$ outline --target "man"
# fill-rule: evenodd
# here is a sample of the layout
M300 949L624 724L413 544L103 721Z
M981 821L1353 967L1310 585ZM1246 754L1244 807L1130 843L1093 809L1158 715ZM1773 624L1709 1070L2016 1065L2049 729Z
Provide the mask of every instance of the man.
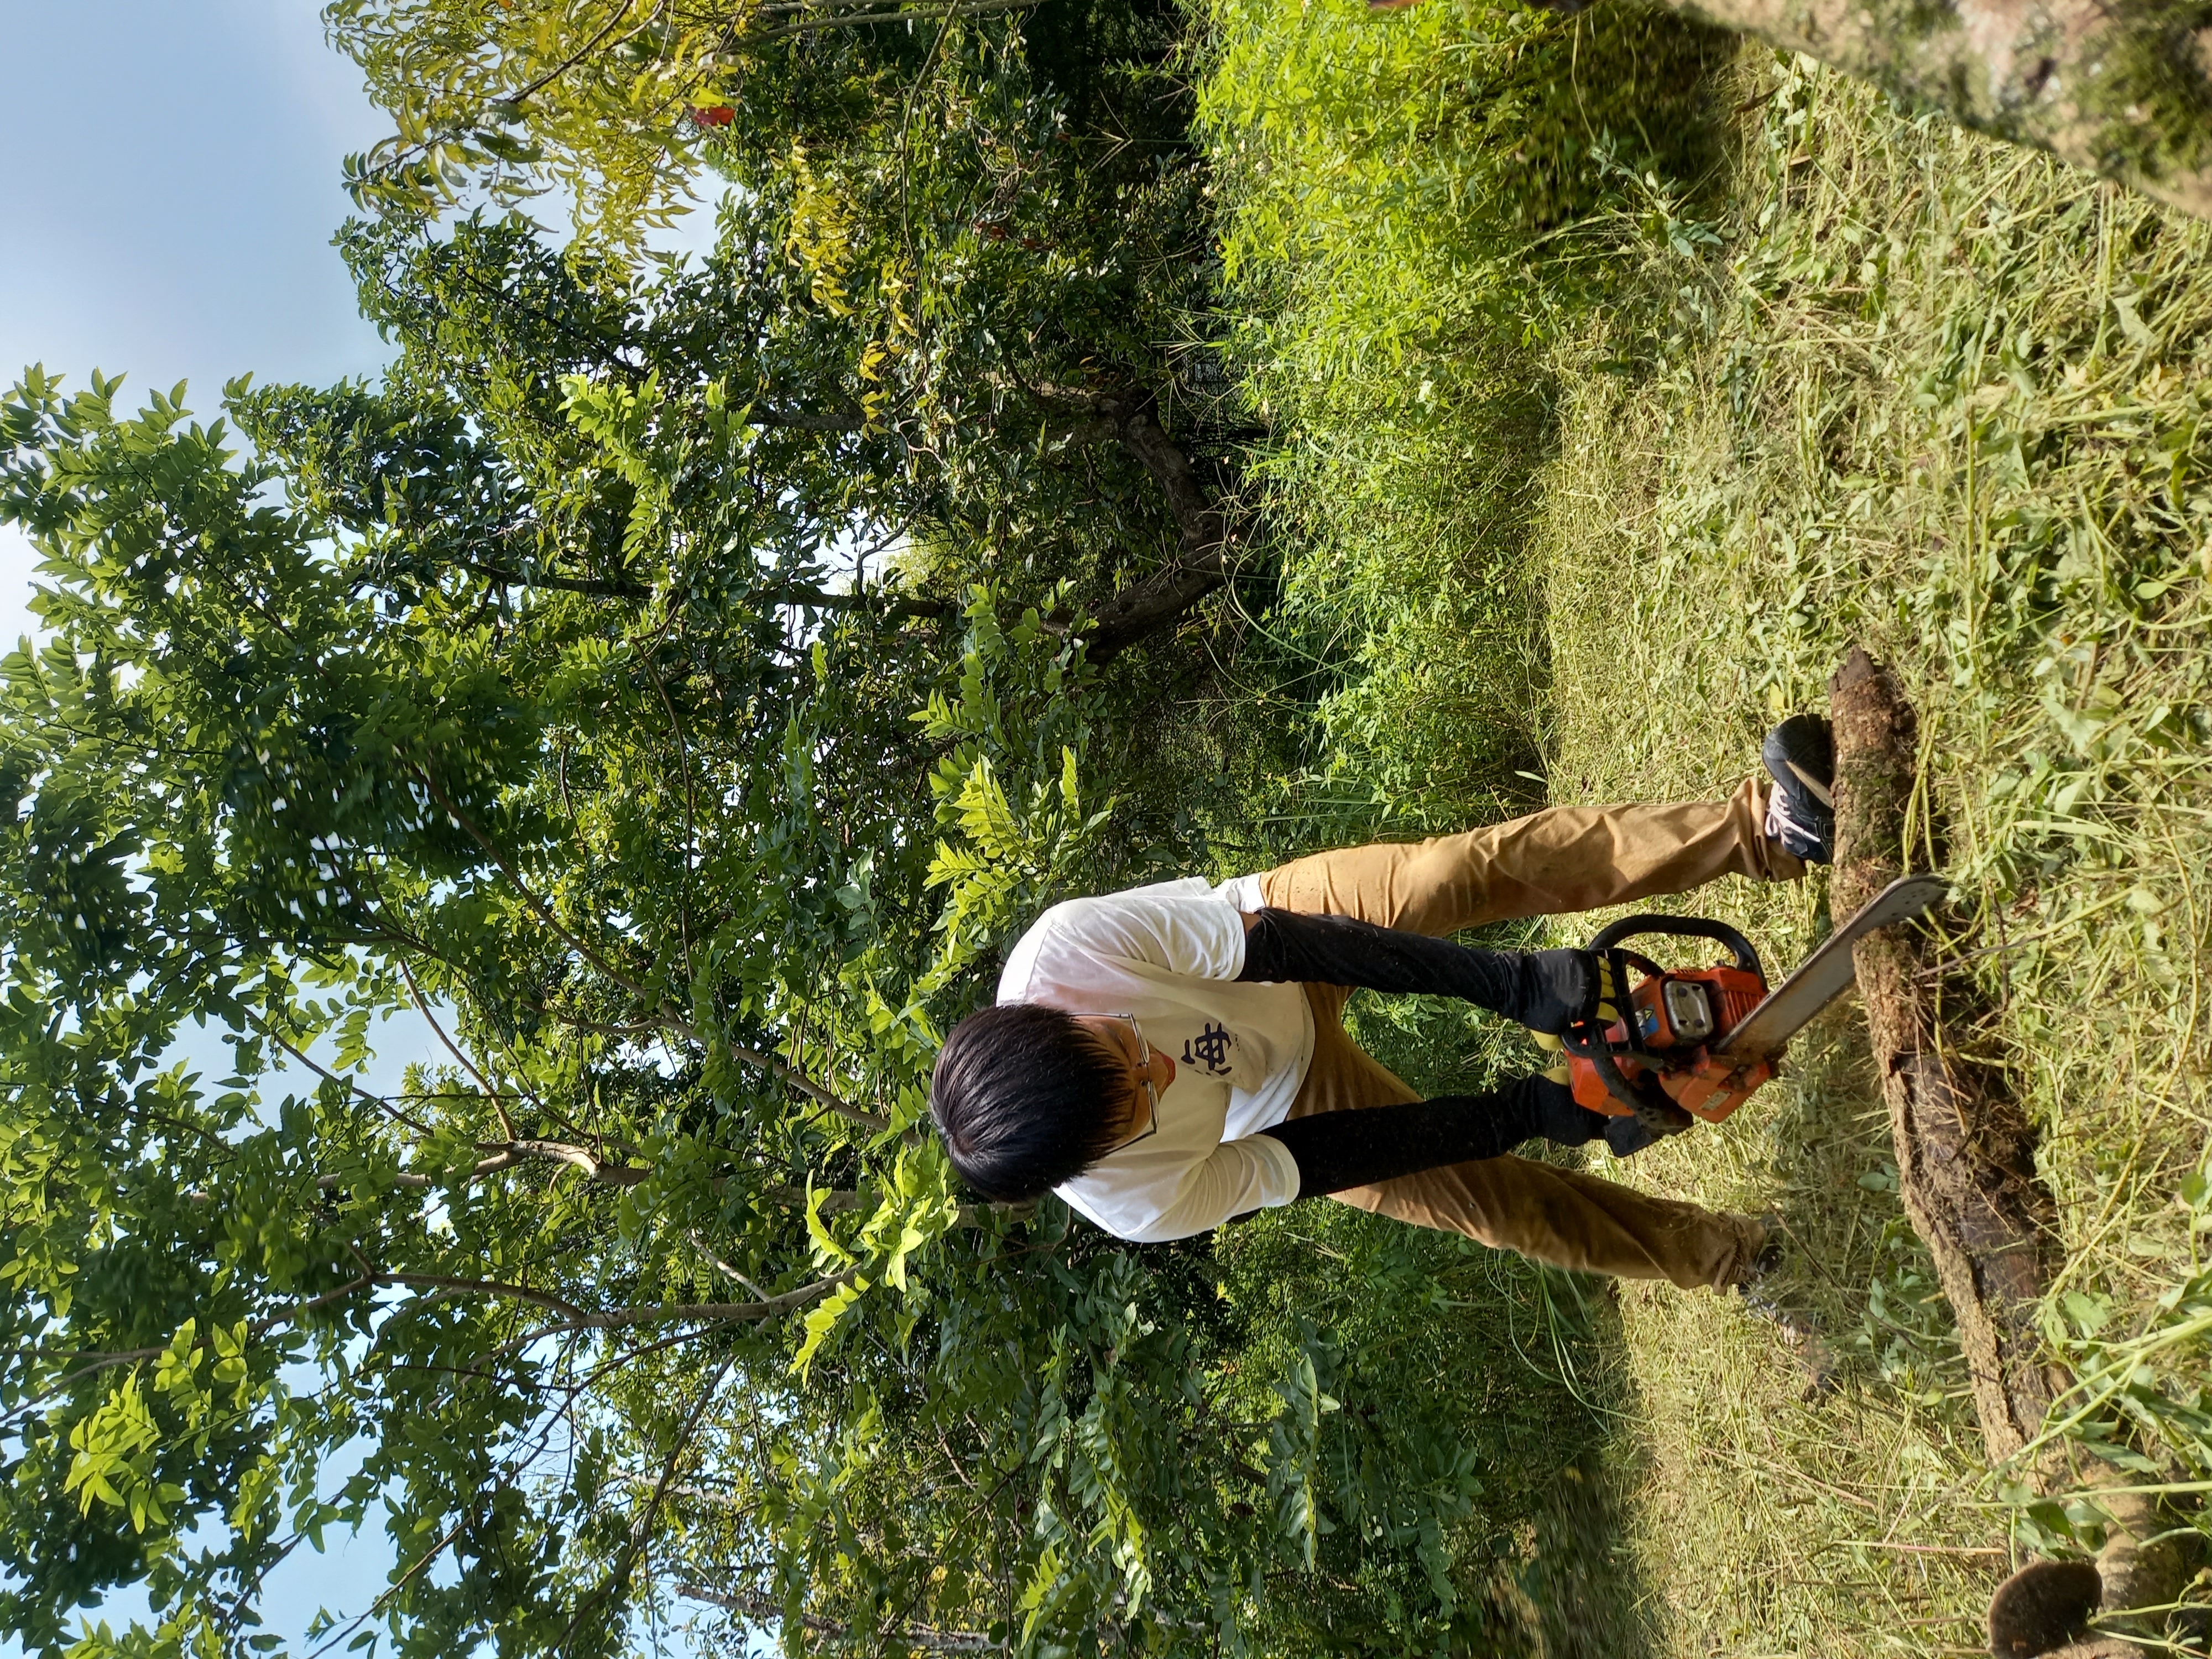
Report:
M1625 1157L1654 1137L1642 1120L1588 1112L1555 1074L1527 1078L1489 1095L1423 1100L1351 1041L1340 1021L1352 988L1455 994L1547 1034L1594 1014L1613 992L1586 951L1480 952L1444 942L1443 935L1504 919L1597 908L1690 889L1730 872L1764 880L1795 879L1832 854L1832 740L1825 720L1801 714L1776 727L1762 750L1766 770L1722 803L1550 810L1467 834L1324 853L1213 887L1197 877L1054 906L1015 945L1001 977L998 1006L968 1018L949 1036L933 1077L932 1113L962 1176L989 1198L1018 1201L1053 1190L1098 1226L1135 1242L1185 1237L1257 1209L1322 1195L1568 1267L1723 1290L1753 1278L1770 1241L1762 1221L1639 1193L1583 1173L1512 1158L1507 1149L1534 1136L1571 1146L1601 1138Z

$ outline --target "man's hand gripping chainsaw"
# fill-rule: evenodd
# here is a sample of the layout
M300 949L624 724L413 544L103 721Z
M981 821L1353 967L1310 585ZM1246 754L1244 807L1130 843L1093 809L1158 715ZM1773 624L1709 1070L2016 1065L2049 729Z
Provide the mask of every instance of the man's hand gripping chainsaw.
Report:
M1653 1136L1680 1132L1698 1120L1720 1122L1773 1076L1788 1039L1854 984L1853 945L1878 928L1921 915L1944 895L1948 883L1940 875L1923 874L1894 881L1832 933L1779 988L1770 992L1757 951L1741 933L1728 925L1695 918L1656 914L1627 917L1602 929L1589 945L1601 975L1596 1013L1561 1033L1575 1100L1583 1106L1613 1116L1635 1115ZM1703 969L1667 969L1622 943L1647 934L1709 939L1727 948L1733 961ZM1621 999L1632 967L1644 976Z
M1768 984L1756 950L1739 931L1724 924L1692 917L1655 914L1626 918L1603 928L1587 947L1596 960L1601 990L1595 1015L1561 1033L1576 1103L1611 1116L1635 1115L1652 1136L1679 1133L1698 1118L1719 1122L1775 1073L1772 1054L1725 1056L1714 1051L1720 1039L1742 1024L1768 996ZM1711 939L1729 951L1733 962L1706 968L1669 970L1622 942L1646 935ZM1632 968L1644 976L1622 998Z

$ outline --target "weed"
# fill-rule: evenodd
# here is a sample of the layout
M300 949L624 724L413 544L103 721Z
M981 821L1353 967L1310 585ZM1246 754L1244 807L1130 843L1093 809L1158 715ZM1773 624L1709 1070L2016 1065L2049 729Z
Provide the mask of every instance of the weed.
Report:
M1249 780L1279 851L1458 827L1531 806L1546 678L1524 543L1550 422L1540 371L1546 339L1605 278L1604 258L1576 228L1613 189L1597 154L1681 179L1706 169L1716 150L1702 92L1703 70L1725 55L1720 36L1662 15L1604 5L1573 22L1493 0L1431 0L1407 14L1376 17L1356 0L1288 7L1269 0L1214 0L1200 124L1212 142L1231 310L1230 351L1255 411L1277 434L1252 468L1283 575L1243 665L1246 693L1313 723L1313 739L1281 775Z

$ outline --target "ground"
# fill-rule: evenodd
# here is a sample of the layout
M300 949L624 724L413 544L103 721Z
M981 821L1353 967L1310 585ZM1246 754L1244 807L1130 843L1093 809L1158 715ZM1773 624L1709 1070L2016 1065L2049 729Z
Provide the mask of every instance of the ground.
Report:
M1306 9L1293 37L1241 5L1221 9L1237 51L1285 63L1280 100L1215 94L1217 143L1244 138L1247 281L1267 297L1253 384L1293 441L1274 462L1279 511L1301 529L1277 626L1298 638L1354 638L1356 662L1320 705L1321 758L1279 787L1280 813L1323 840L1357 799L1384 829L1427 829L1537 784L1555 802L1717 796L1740 781L1778 714L1825 705L1826 678L1854 642L1896 665L1923 715L1918 825L1957 889L1942 949L1976 987L1963 1041L2008 1081L2042 1134L2039 1170L2058 1200L2066 1267L2045 1321L2052 1352L2082 1379L2049 1429L2081 1475L2189 1492L2212 1474L2212 1419L2205 1415L2208 1056L2203 991L2212 912L2212 669L2202 647L2212 561L2212 231L2029 153L1971 137L1804 63L1693 38L1716 120L1716 154L1675 146L1676 172L1619 162L1609 130L1590 131L1606 192L1578 222L1567 277L1480 243L1480 209L1374 231L1341 212L1407 161L1479 150L1448 95L1452 76L1498 52L1495 20L1468 8L1383 38L1384 19ZM1605 1172L1723 1208L1781 1212L1791 1241L1781 1288L1794 1333L1721 1299L1628 1285L1592 1315L1577 1397L1603 1432L1565 1457L1496 1577L1529 1652L1753 1656L1977 1652L1989 1589L2025 1553L2094 1546L2096 1515L2067 1494L2039 1506L1984 1458L1947 1313L1898 1200L1886 1118L1856 1010L1840 1008L1799 1040L1789 1075L1731 1120ZM1788 963L1830 925L1819 878L1797 885L1724 882L1682 906L1736 923ZM1378 116L1309 87L1372 88ZM1346 329L1396 305L1403 336ZM1261 143L1265 108L1302 141Z

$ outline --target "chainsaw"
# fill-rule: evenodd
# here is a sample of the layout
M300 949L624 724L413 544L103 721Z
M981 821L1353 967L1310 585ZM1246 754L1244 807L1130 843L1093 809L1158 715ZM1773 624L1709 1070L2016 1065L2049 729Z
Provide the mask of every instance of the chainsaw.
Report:
M1741 932L1723 923L1679 915L1649 914L1625 918L1601 929L1587 948L1607 968L1613 987L1627 987L1632 968L1643 976L1628 993L1622 1018L1607 1022L1594 1018L1563 1032L1576 1102L1607 1115L1637 1115L1657 1133L1689 1127L1682 1113L1712 1123L1723 1121L1774 1075L1789 1037L1850 988L1856 980L1851 946L1879 928L1918 916L1941 899L1949 884L1940 875L1904 877L1884 889L1812 952L1780 987L1771 991L1757 951ZM1724 946L1733 959L1705 969L1668 969L1623 943L1645 935L1705 939Z

